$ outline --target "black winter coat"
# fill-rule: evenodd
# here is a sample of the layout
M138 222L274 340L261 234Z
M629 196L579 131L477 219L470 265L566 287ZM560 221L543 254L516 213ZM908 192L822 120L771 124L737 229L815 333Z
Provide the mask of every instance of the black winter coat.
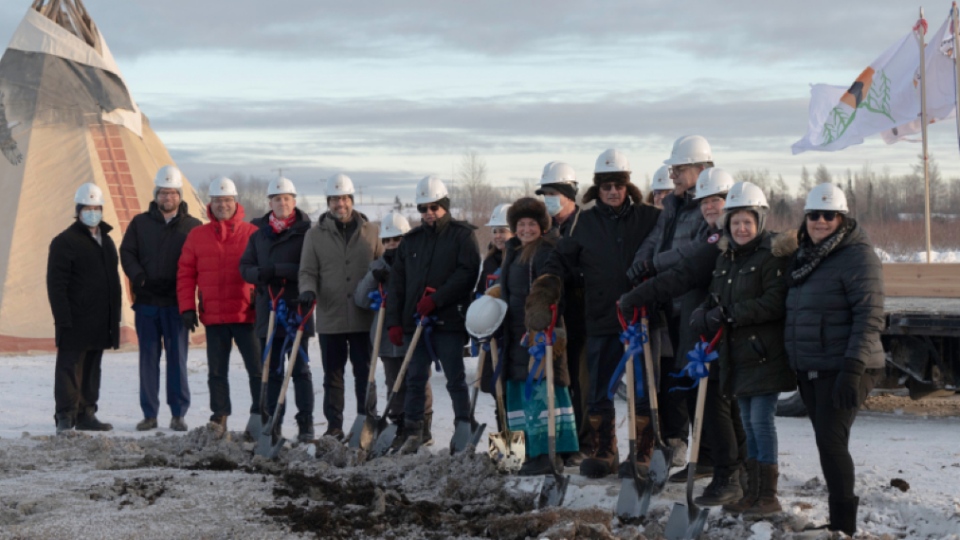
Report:
M503 255L502 251L492 246L486 258L484 258L481 265L480 275L475 290L475 296L483 295L486 291L489 285L497 280L490 277L495 275L499 271L503 259Z
M796 374L789 368L783 338L787 286L784 275L789 256L795 249L794 235L776 235L764 230L754 240L744 246L737 246L727 235L720 243L721 253L712 272L713 278L709 288L710 299L703 307L712 308L717 298L734 323L724 323L724 333L719 348L720 384L721 393L729 398L749 397L794 390L796 386Z
M699 208L699 203L689 192L681 198L672 193L663 199L663 210L659 216L655 229L646 239L636 254L634 261L651 261L659 272L665 271L690 254L702 240L706 238L705 231L709 228Z
M120 339L121 288L118 267L118 253L115 243L108 234L112 227L102 221L99 226L102 242L102 246L93 237L86 226L77 221L54 238L50 245L47 269L47 292L54 319L56 330L55 338L58 349L76 351L118 348Z
M255 329L257 337L266 338L267 334L270 309L270 300L268 285L276 295L283 287L283 299L289 309L297 309L299 293L298 284L298 275L304 238L311 225L310 217L295 207L296 219L292 225L278 235L274 232L269 223L269 213L251 222L259 228L249 239L239 265L241 275L245 281L256 285L256 320ZM314 320L312 316L304 329L304 335L308 337L314 335ZM261 270L270 267L274 268L274 276L262 276Z
M635 204L629 199L619 214L598 200L596 206L581 213L576 228L570 237L562 238L548 261L543 273L558 275L567 284L573 279L578 271L582 273L585 285L586 332L588 336L618 334L621 330L617 315L616 303L622 293L631 289L626 273L638 248L655 227L660 210L652 206Z
M884 295L881 263L860 226L854 222L851 229L842 240L805 279L798 283L789 278L789 274L797 267L797 255L792 258L788 269L788 284L785 340L791 367L797 371L843 370L848 358L860 361L865 369L875 369L884 367L884 355L880 341L880 335L884 328ZM808 242L805 233L800 233L801 246Z
M151 202L148 211L134 217L127 229L120 246L120 260L124 272L129 279L135 296L135 303L156 306L177 306L176 278L179 258L188 233L194 228L201 225L201 221L189 214L187 204L181 201L178 214L167 224L155 201Z
M428 286L437 290L431 295L437 309L431 315L438 317L434 327L438 331L460 332L465 334L465 313L473 297L473 293L480 267L479 247L474 233L475 227L466 222L456 221L446 215L433 226L421 225L408 232L400 246L389 277L386 327L401 326L406 333L414 333L416 323L414 316L417 304Z

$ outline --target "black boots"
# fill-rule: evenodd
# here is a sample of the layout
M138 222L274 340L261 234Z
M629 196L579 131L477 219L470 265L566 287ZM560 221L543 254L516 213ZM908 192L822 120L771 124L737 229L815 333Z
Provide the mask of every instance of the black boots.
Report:
M400 448L400 453L405 455L408 454L415 454L423 444L424 438L423 440L424 421L415 422L405 421L404 427L404 431L406 435L406 439Z
M611 411L602 415L589 415L589 421L592 429L599 433L599 445L595 456L583 460L580 466L581 475L591 478L600 478L610 475L617 469L619 460L614 412Z
M308 417L306 418L297 418L298 432L298 436L297 438L298 442L303 443L309 442L315 440L315 434L312 417Z
M828 530L841 531L852 537L856 532L856 524L859 501L858 497L854 496L849 498L841 498L835 499L831 497L828 502L829 507L830 519Z
M82 412L77 416L75 428L82 431L111 431L113 428L112 424L100 422L95 415L95 408L90 408Z
M741 488L739 479L740 475L739 466L731 472L729 469L717 467L714 473L713 479L709 485L705 488L703 494L695 499L695 504L706 506L716 506L733 503L743 498L743 492Z
M556 463L551 463L549 454L542 454L535 457L527 457L518 473L521 476L532 476L552 474L556 471L563 471L563 466L558 455Z
M748 479L746 485L743 489L743 496L740 500L733 503L724 504L722 508L726 511L737 514L741 513L752 507L756 502L759 497L760 483L760 465L755 459L748 459L745 464Z
M73 429L75 421L72 415L66 414L55 414L56 426L56 432L58 435Z

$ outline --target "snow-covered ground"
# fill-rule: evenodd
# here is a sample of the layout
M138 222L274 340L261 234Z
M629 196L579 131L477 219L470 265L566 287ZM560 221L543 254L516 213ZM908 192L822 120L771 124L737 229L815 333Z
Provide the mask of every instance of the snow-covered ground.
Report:
M927 263L927 255L926 251L917 252L906 254L893 254L879 248L875 248L876 253L883 263ZM956 251L931 251L931 262L936 263L956 263L960 262L960 252Z
M105 355L99 417L116 428L108 434L53 436L53 356L0 357L0 538L264 538L301 537L284 522L269 518L264 510L283 498L279 476L263 473L271 466L260 458L249 458L251 445L217 443L203 427L209 415L204 349L191 349L189 366L193 405L185 418L192 431L185 435L168 431L169 409L162 409L158 431L141 433L133 427L139 420L137 354L128 352ZM861 506L858 538L960 538L960 418L939 418L863 413L853 427L853 448ZM790 528L827 521L826 495L811 427L805 418L778 418L781 470L781 497L787 516L767 522L747 523L712 509L707 538L791 538ZM416 458L393 458L411 477L437 466L448 476L458 469L475 476L478 485L498 486L515 497L534 499L542 481L538 478L484 479L483 456L470 460L444 455L454 425L442 374L435 374L434 435L438 443ZM588 481L570 470L571 482L563 507L573 516L605 516L613 535L633 538L640 531L608 517L616 505L620 484L615 478ZM250 402L243 367L235 351L230 373L234 412L228 427L235 432L243 430ZM646 533L656 535L674 502L684 501L684 485L671 484L653 501ZM340 469L320 467L318 475L355 470L394 481L397 471L383 459L350 469L350 456L338 456ZM286 453L282 466L291 469L309 467L303 463L326 447L297 446ZM310 353L315 363L318 435L325 429L320 406L323 389L318 347L313 342ZM478 420L495 426L491 396L481 395L477 410ZM439 478L419 487L443 501ZM620 424L620 455L627 455L626 428ZM353 422L353 401L348 391L346 428ZM297 433L290 413L283 428L288 436ZM893 479L904 479L909 485L907 492L890 486ZM385 399L382 368L378 368L380 404ZM228 455L223 468L211 456ZM539 511L529 510L530 521L544 516ZM626 404L618 402L619 419L623 417ZM476 368L474 359L468 359L468 372ZM415 486L405 483L410 499ZM706 480L698 482L696 493L701 492ZM556 539L567 533L547 533ZM404 529L411 538L421 534ZM205 455L204 466L195 465ZM476 535L463 529L462 536Z

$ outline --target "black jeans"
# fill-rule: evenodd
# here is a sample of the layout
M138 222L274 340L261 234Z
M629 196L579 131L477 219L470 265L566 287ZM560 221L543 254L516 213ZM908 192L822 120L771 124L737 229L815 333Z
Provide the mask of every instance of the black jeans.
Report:
M394 397L392 402L388 403L389 407L385 412L389 419L395 424L402 425L406 394L406 382L402 381L398 391ZM387 390L388 400L396 381L404 357L381 357L384 368ZM425 396L424 415L433 415L432 403L433 404L431 384L427 384L425 388Z
M75 419L78 414L91 414L96 413L101 379L101 373L102 349L75 351L58 349L56 358L54 391L56 416L69 417Z
M241 354L247 374L251 400L250 413L258 415L261 383L261 351L260 342L255 336L253 324L236 323L232 324L210 325L205 327L206 331L208 370L208 386L210 394L211 421L223 416L230 416L232 411L228 376L230 357L234 341Z
M719 381L711 379L708 385L704 409L703 434L701 440L707 443L707 448L701 442L700 451L702 456L709 452L714 467L722 469L728 474L739 468L746 459L746 434L743 427L738 402L734 399L724 398L721 393ZM709 463L711 460L706 461L698 460L702 463ZM714 370L720 366L710 366Z
M312 425L315 405L312 375L307 358L303 358L303 354L298 354L291 376L294 391L297 410L296 418L299 424L308 423ZM273 342L271 352L267 394L267 414L273 416L275 411L285 373L287 358L281 358L282 345L286 335L285 330L278 327ZM309 351L309 337L304 336L301 341L301 348L305 351ZM277 416L281 423L285 413L286 404L289 400L287 397ZM266 339L260 339L261 350L266 347Z
M588 414L601 416L615 414L614 402L608 397L609 384L624 353L624 346L621 342L618 334L606 334L608 335L589 336L586 343L587 353L587 359L590 375L589 403ZM649 401L645 398L636 400L636 413L640 415L649 415ZM634 358L636 369L642 369L643 365L642 355Z
M339 334L318 334L324 373L323 378L324 395L323 402L323 412L328 424L328 429L343 429L344 394L344 372L348 357L352 367L354 380L357 414L364 414L367 380L369 373L371 346L369 331Z
M466 341L465 334L458 332L446 332L437 330L432 333L433 348L439 359L447 381L446 388L451 398L455 421L471 421L470 404L463 359L463 347ZM430 371L434 364L430 358L425 344L426 334L424 333L417 345L410 362L405 380L407 388L404 410L405 422L418 422L423 420L426 403L425 389L429 382ZM413 334L405 334L404 341L409 345Z

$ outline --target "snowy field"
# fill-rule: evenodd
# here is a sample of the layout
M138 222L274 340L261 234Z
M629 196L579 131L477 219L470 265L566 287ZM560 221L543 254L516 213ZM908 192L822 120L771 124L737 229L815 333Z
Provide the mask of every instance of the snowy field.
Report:
M570 469L571 482L562 510L545 512L532 509L541 479L497 476L484 455L447 457L445 450L454 428L442 374L435 374L434 444L416 456L377 459L360 465L356 454L328 441L289 447L275 463L252 456L252 445L241 440L250 401L242 365L236 351L230 369L234 416L229 419L232 440L218 440L204 426L209 415L204 349L191 349L189 367L193 405L185 418L192 431L180 435L168 430L169 410L161 406L160 430L140 434L134 427L140 418L136 353L127 352L105 355L99 418L115 425L109 434L54 436L52 381L54 362L53 356L0 357L0 538L177 538L446 537L656 538L674 502L684 500L684 484L670 484L653 503L647 523L639 528L612 519L620 484L615 478L589 482ZM854 425L852 446L861 505L858 538L960 538L960 418L939 418L865 412ZM744 522L713 508L705 538L827 538L826 534L794 533L808 523L826 522L826 492L808 419L779 418L782 516L766 522ZM321 412L322 376L315 342L310 352L315 364L318 435L326 429ZM492 398L481 393L477 413L478 420L494 426ZM288 412L283 432L289 436L297 434L292 415ZM620 424L620 456L626 456L626 428ZM353 422L353 406L349 391L345 428ZM385 397L382 368L378 370L381 406ZM906 492L890 485L897 478L910 485ZM625 404L618 401L618 418L623 418ZM695 491L698 495L707 481L700 480ZM468 359L468 373L475 368L474 360Z

